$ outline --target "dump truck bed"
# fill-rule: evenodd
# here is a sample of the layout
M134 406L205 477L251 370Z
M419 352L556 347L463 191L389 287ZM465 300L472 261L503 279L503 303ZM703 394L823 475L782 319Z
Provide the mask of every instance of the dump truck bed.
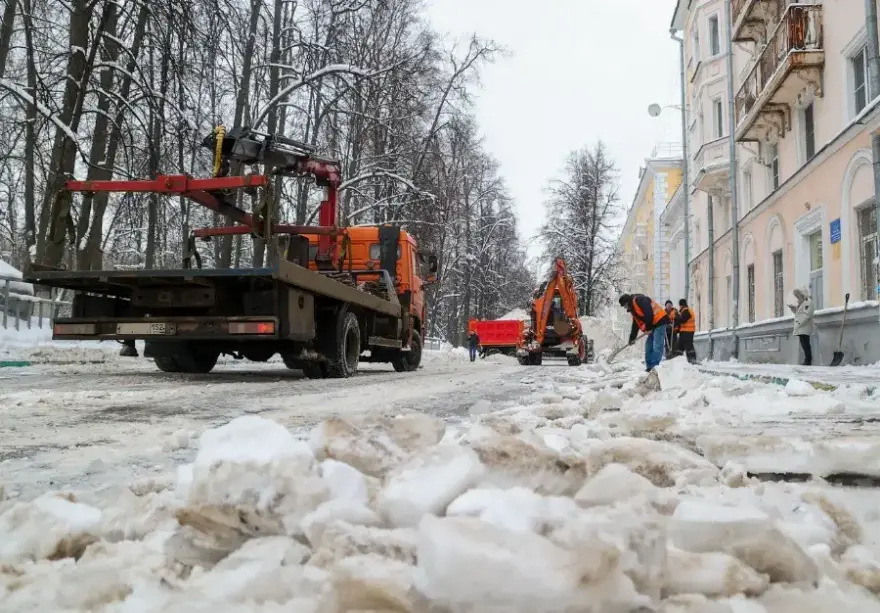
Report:
M480 339L480 343L483 347L488 348L516 347L520 342L524 326L524 322L519 320L471 320L469 323L469 330L476 332Z

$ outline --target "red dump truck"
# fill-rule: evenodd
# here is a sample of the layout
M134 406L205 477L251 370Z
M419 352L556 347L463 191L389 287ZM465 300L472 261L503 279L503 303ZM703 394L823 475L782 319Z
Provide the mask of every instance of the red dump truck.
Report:
M521 320L482 320L470 319L468 327L468 332L475 331L480 340L481 357L498 353L506 355L515 356L524 330L525 322Z

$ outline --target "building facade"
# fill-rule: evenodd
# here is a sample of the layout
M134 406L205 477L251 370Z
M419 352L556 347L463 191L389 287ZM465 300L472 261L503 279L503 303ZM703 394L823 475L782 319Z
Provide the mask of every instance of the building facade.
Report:
M732 0L732 41L728 39L724 0L679 0L671 27L683 38L686 69L687 128L689 141L691 276L690 300L697 310L700 330L714 332L701 336L698 351L716 358L728 357L736 351L742 361L794 362L798 359L797 346L790 338L792 289L809 287L817 314L819 359L829 358L836 346L836 322L846 294L851 297L847 339L851 361L864 363L880 360L880 329L877 304L877 235L870 135L880 127L880 108L868 81L866 9L862 0L840 0L825 3L782 0ZM736 151L737 207L731 207L728 79L732 80ZM739 328L732 331L735 255L732 241L735 212L739 230ZM733 75L727 75L725 55L733 44Z
M668 206L681 185L683 163L681 146L677 144L663 144L657 146L640 170L638 189L629 210L618 245L619 265L626 275L628 284L625 290L631 293L645 293L657 299L665 300L673 295L673 280L683 287L682 273L673 270L670 246L673 230L666 215Z

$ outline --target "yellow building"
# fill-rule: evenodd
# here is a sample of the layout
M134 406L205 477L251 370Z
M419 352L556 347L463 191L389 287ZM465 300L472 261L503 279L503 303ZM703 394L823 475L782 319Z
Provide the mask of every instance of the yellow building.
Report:
M666 144L656 147L641 169L638 189L631 205L618 244L619 260L628 285L620 289L632 293L644 293L661 302L671 298L674 302L684 296L683 288L673 287L680 284L672 282L670 264L672 258L669 248L669 226L661 217L673 199L681 183L683 162L681 145L676 144ZM673 276L684 278L682 274Z

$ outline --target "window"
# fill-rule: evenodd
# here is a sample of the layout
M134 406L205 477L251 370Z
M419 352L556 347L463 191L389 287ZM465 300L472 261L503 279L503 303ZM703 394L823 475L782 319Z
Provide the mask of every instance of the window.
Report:
M774 317L782 317L784 314L784 287L783 254L781 250L772 253L773 263L774 303Z
M876 223L876 209L873 203L858 211L858 224L863 300L875 300L877 293L876 288L878 284L875 260L877 256L878 243Z
M753 263L747 266L747 280L748 302L748 322L755 322L755 268Z
M743 195L743 202L745 207L745 211L749 211L754 205L753 201L752 182L752 174L750 170L743 171L743 187L742 191Z
M729 327L733 325L733 309L732 286L732 276L728 275L726 278L727 304L728 326Z
M808 236L809 243L810 259L810 291L813 301L813 308L816 310L824 308L823 295L824 295L823 274L823 253L822 232L818 231Z
M815 142L815 127L814 104L812 103L803 110L803 128L804 140L805 162L810 161L814 156L816 151Z
M711 56L716 56L720 54L720 32L718 15L709 18L710 53Z
M717 98L712 101L712 117L714 133L713 135L716 139L724 136L723 107L721 98Z
M859 114L866 107L871 95L870 88L867 49L867 45L849 59L852 73L853 98L855 114Z
M779 152L778 145L768 145L768 151L767 162L769 167L772 190L778 189L780 183Z

